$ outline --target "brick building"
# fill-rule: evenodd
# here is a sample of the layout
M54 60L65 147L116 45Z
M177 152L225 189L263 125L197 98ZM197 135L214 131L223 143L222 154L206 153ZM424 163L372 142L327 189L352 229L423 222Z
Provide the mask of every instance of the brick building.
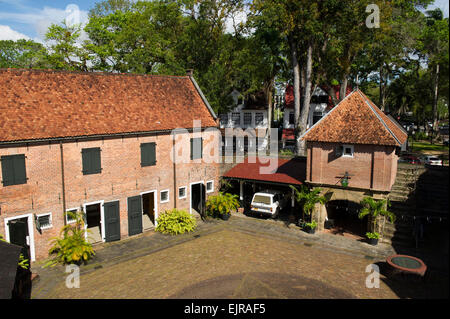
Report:
M67 72L63 71L3 69L0 73L0 157L1 161L0 206L0 232L7 240L27 246L32 261L47 256L51 238L58 235L62 226L71 221L63 212L82 209L86 214L87 227L90 231L89 238L92 242L118 240L154 228L159 212L176 207L191 212L202 209L206 196L214 193L218 185L218 148L220 139L216 116L192 76L162 76ZM178 160L172 161L172 149L177 154Z
M365 196L370 196L383 198L387 197L395 181L397 169L398 152L407 139L407 134L384 114L364 93L356 89L306 132L301 138L307 141L307 155L306 182L314 187L321 187L323 191L333 194L332 199L358 202ZM317 217L319 221L319 230L323 223L327 216L327 212L322 209Z

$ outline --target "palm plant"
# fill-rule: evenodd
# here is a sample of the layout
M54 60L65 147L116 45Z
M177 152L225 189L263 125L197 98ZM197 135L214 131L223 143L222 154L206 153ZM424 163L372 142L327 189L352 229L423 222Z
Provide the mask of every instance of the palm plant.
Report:
M221 191L219 194L214 196L210 196L206 202L207 214L215 217L220 216L226 214L230 214L231 211L235 211L240 206L238 196L228 193L223 194Z
M291 185L290 188L294 191L294 195L297 202L302 205L302 220L304 220L305 214L309 216L313 213L314 208L317 203L324 204L328 201L327 197L319 195L321 191L321 188L317 188L311 189L301 184L301 189L299 190L295 187Z
M396 217L394 213L387 211L386 207L390 206L390 204L386 199L377 200L371 197L366 197L360 202L363 207L360 211L358 216L361 220L366 216L370 215L374 233L376 232L376 220L378 216L383 216L389 218L392 223L394 222Z

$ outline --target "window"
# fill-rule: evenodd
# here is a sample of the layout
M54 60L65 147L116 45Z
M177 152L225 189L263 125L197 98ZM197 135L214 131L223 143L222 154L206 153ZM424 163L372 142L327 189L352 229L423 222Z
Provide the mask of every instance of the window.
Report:
M342 154L344 157L353 157L354 149L353 145L343 145L343 149Z
M101 167L101 157L100 152L101 152L100 148L88 148L86 149L82 149L82 161L83 169L82 171L84 175L101 173L102 168Z
M220 114L219 116L220 120L220 124L223 125L227 125L228 123L228 114L226 113L224 114Z
M294 117L294 112L290 111L289 114L289 124L291 125L295 124Z
M212 181L207 181L206 186L206 192L213 192L214 190L214 182Z
M2 173L2 180L3 186L17 185L22 184L26 184L27 182L25 162L25 155L23 154L15 155L1 156L0 161L1 159Z
M191 156L191 160L200 159L202 158L202 153L203 147L202 142L202 138L191 138L190 141Z
M323 113L321 112L314 112L313 115L313 125L319 121L323 116Z
M252 113L247 112L245 113L244 114L244 125L251 125L252 123Z
M264 120L264 116L263 113L259 112L257 113L255 113L255 124L257 125L262 124Z
M51 213L49 213L45 214L37 215L37 219L39 227L42 231L42 229L47 229L52 227L52 222Z
M182 186L184 187L179 187L178 190L178 198L181 199L186 198L186 186Z
M232 115L232 121L233 125L240 125L240 113L236 112L233 112Z
M72 213L76 213L79 209L75 208L71 209L68 209L66 213L65 215L66 217L66 222L67 224L72 223L76 221L76 218L70 214L67 213L68 212Z
M169 202L169 190L164 190L160 192L160 203L164 203Z
M141 167L150 166L156 165L156 143L152 142L148 143L143 143L140 145L141 149Z

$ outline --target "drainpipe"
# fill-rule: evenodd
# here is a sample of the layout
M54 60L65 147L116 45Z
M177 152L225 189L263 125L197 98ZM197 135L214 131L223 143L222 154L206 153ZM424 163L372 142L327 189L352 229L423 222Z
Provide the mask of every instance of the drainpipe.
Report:
M176 166L175 141L176 132L174 130L173 135L172 142L173 156L172 160L173 164L173 183L174 191L173 195L174 201L174 208L177 208L177 195L176 176Z
M61 164L61 168L62 186L62 190L63 208L63 213L64 225L66 225L66 219L65 215L66 211L66 207L65 188L65 183L64 170L63 151L62 141L61 140L59 144L60 146L60 150Z

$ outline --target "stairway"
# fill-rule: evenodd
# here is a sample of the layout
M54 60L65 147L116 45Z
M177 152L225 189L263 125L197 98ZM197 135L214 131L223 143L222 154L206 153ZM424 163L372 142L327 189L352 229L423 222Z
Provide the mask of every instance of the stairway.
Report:
M448 167L436 167L417 165L399 163L397 173L396 180L389 195L391 206L387 209L396 214L396 221L393 223L386 221L384 226L382 242L395 246L410 247L415 247L416 243L414 233L414 226L417 218L421 216L431 216L442 217L448 215Z

